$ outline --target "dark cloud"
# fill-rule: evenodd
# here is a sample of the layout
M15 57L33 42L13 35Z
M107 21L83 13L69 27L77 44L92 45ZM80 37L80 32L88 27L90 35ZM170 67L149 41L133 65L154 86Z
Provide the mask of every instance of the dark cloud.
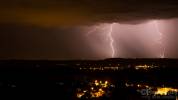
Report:
M84 38L84 34L80 32L77 28L43 28L31 26L26 26L11 24L2 24L4 25L0 25L0 59L70 59L93 58L97 55L88 45Z
M153 19L165 19L178 17L178 1L176 0L74 0L21 0L4 0L6 1L1 1L0 6L1 6L0 15L0 21L1 23L5 23L9 22L26 24L32 24L44 26L55 26L76 25L91 24L103 22L117 22L136 24L134 23L139 23L146 20Z

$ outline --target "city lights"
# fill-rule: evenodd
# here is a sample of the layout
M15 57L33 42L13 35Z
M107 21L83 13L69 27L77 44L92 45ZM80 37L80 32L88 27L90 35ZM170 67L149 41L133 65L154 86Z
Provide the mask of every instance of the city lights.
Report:
M178 92L178 89L171 88L167 87L162 87L164 88L157 88L157 92L156 90L155 95L169 95L170 91L171 93L176 92L174 93Z
M91 87L86 90L81 91L83 90L82 89L78 89L77 94L77 98L83 98L81 97L92 98L98 98L103 96L106 95L107 92L109 91L108 88L111 87L113 88L114 87L113 84L112 84L106 80L106 81L99 80L98 82L98 80L94 80L93 83L92 81L90 85L89 83L89 87Z
M153 68L159 67L157 66L152 65L148 65L144 64L146 65L136 65L135 68L137 70L141 69L146 70Z
M125 86L127 87L136 88L137 90L137 92L141 93L142 96L148 95L146 96L152 95L156 97L157 96L167 96L172 95L176 96L178 92L178 89L169 87L159 87L151 86L144 84L137 84L129 83L131 84L126 83Z

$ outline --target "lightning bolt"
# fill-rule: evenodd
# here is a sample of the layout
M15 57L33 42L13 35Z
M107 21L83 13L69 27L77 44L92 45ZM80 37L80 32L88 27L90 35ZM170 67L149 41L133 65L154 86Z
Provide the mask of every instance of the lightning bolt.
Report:
M109 28L107 33L106 34L106 38L109 42L109 44L111 51L111 57L114 58L116 53L115 54L114 42L113 35L112 37L114 23L112 24L110 24L106 26L101 27L101 26L94 27L92 30L88 31L86 35L87 37L93 33L94 32L98 30L99 28L101 30Z
M112 52L111 57L114 58L115 57L115 53L114 44L114 40L112 35L113 29L114 24L111 24L110 27L108 34L108 37L110 42L111 54Z
M87 32L86 36L88 36L92 33L96 31L98 31L96 30L100 28L97 26L98 27L93 27L95 28Z
M87 36L91 35L92 33L98 30L102 30L106 28L105 27L97 26L95 26L92 30L88 31L86 35Z
M159 29L158 22L156 21L154 21L154 25L156 29L156 30L159 34L160 38L158 40L159 45L160 43L160 48L164 50L160 53L160 58L165 58L165 47L164 47L162 42L163 38L163 34Z

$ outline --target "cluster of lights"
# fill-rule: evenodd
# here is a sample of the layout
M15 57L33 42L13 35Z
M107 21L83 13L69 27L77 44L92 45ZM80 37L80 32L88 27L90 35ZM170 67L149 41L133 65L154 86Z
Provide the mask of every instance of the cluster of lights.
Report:
M173 88L169 87L152 87L148 85L142 84L130 84L126 83L126 85L125 83L126 87L134 87L144 89L148 89L146 91L136 90L139 92L150 92L146 94L154 94L154 96L159 95L164 96L172 94L177 94L178 90L178 89ZM156 90L152 91L153 88L156 88Z
M150 85L142 84L131 84L125 83L126 88L127 87L131 87L144 88L153 88L149 86Z
M111 70L115 71L124 69L124 67L119 65L119 64L114 66L110 65L108 66L104 66L96 65L94 66L90 65L92 66L87 66L79 67L80 70L96 71L98 70L102 71L103 70ZM160 67L156 65L149 65L143 64L145 65L136 65L134 68L137 70L149 70L150 69ZM128 67L129 69L129 66Z
M152 65L148 65L144 64L146 65L139 65L135 66L135 69L138 70L140 69L147 70L149 69L159 67L157 66Z
M172 93L177 93L178 91L178 89L171 88L167 87L162 87L164 88L157 88L157 92L156 90L155 95L169 95L170 91Z
M84 68L80 67L80 70L119 70L119 67L82 67Z
M104 87L104 88L108 87L108 81L105 81L104 83L101 81L97 82L99 81L95 80L95 85L97 86Z
M83 95L84 97L87 93L91 96L89 97L85 97L88 98L98 98L104 96L107 92L107 88L109 88L109 86L115 86L113 85L112 85L107 81L104 82L96 80L95 81L89 84L89 86L90 88L85 90L79 89L77 92L77 98L82 98Z

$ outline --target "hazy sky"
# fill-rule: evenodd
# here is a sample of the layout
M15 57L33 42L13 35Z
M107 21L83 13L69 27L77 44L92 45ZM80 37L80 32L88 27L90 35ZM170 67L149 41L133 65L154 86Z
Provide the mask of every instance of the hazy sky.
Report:
M178 29L177 31L178 23L178 0L74 0L6 0L0 2L0 58L3 59L94 59L111 57L111 52L110 41L107 34L110 30L110 26L112 23L116 23L113 27L112 34L113 44L115 51L115 57L128 58L134 58L139 57L143 58L158 57L164 50L165 57L172 58L178 58ZM159 31L163 34L160 36ZM156 21L156 27L154 22L154 21Z

